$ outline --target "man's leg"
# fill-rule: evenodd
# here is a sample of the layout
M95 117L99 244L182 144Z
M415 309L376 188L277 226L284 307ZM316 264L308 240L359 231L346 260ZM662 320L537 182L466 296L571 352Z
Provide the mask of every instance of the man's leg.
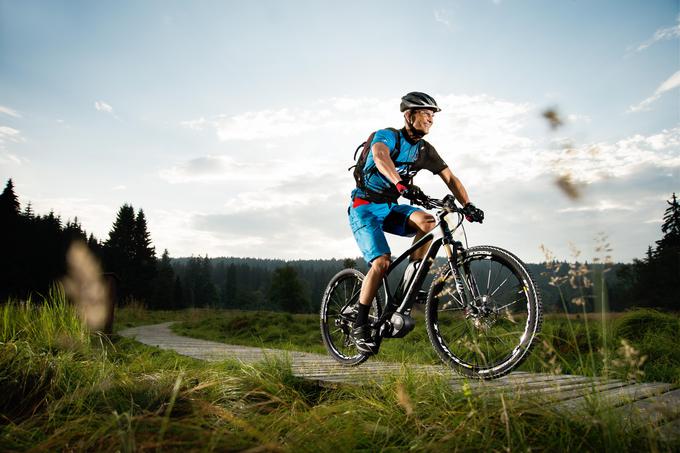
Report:
M372 261L371 266L362 284L362 286L359 300L360 304L370 307L371 302L374 298L379 287L382 279L391 262L389 253L380 256Z
M383 276L390 264L390 254L385 254L376 258L371 262L371 266L362 284L359 301L357 316L352 333L352 338L359 351L365 354L372 354L376 352L377 345L371 334L371 329L368 320L368 315L371 307L371 303L375 297Z
M436 224L434 216L423 211L417 210L412 213L408 218L408 223L410 227L416 230L416 234L414 238L413 243L418 241L434 228ZM428 247L431 241L426 243L421 247L412 252L410 257L410 261L422 260L424 257Z

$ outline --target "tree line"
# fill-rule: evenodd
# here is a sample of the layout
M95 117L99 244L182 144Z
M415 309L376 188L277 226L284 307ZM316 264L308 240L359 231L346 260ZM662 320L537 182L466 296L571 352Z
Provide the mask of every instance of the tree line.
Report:
M119 210L107 239L100 241L83 229L77 218L64 224L54 212L43 215L34 214L30 202L22 212L11 179L0 196L0 222L3 226L0 242L3 251L0 266L0 302L10 297L24 298L31 294L45 294L52 282L61 278L66 271L65 252L74 240L83 240L101 261L105 271L117 276L119 301L124 304L132 300L140 301L152 309L178 309L192 307L310 312L317 311L327 283L334 274L345 267L355 267L365 272L367 266L362 259L297 260L289 261L270 259L207 257L171 258L166 249L158 259L143 211L125 203ZM588 311L599 309L594 292L602 293L602 286L576 287L566 284L557 287L551 284L557 276L567 283L572 272L584 265L588 268L593 280L606 282L609 310L618 311L633 307L645 306L676 310L680 309L679 285L680 277L680 208L674 193L663 218L662 231L663 235L654 248L650 246L644 259L629 264L617 263L581 263L553 262L528 265L541 290L546 311L581 311L568 302L580 295L584 297ZM395 272L390 284L396 286L399 272ZM443 260L438 260L434 267L444 266Z

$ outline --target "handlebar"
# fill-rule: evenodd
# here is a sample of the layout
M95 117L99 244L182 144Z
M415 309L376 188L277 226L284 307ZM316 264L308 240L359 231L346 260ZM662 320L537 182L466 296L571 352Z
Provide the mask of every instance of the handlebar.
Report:
M447 212L452 212L462 214L464 214L463 210L456 205L456 201L452 194L446 195L442 200L429 197L423 194L422 196L411 200L414 204L419 205L426 209L440 209Z

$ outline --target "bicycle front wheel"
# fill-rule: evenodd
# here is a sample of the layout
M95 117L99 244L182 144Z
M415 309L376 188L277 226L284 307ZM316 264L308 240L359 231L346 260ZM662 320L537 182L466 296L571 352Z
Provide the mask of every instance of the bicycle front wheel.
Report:
M542 323L542 303L534 281L523 263L511 253L500 248L488 246L478 246L466 250L458 268L462 281L463 291L459 292L451 269L445 270L433 283L429 291L426 309L426 324L429 338L435 350L442 360L464 375L484 379L491 379L505 375L520 365L527 356Z
M334 276L329 283L326 289L322 300L320 312L320 324L322 340L331 357L342 364L350 366L358 365L367 360L369 356L359 352L349 336L356 318L360 292L364 276L361 272L354 269L344 269ZM379 292L372 304L369 314L369 323L375 322L381 315L382 307L379 301L380 297Z

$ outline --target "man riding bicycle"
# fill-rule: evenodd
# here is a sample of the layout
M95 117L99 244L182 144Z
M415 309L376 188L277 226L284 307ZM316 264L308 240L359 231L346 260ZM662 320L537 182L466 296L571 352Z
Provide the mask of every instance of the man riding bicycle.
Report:
M364 165L360 168L361 176L351 195L352 203L348 211L351 229L363 256L370 268L362 284L357 315L351 337L360 353L371 354L376 352L377 346L371 334L368 318L371 302L375 297L383 276L391 263L391 254L384 232L410 237L414 236L414 243L434 228L436 218L414 206L396 203L399 197L415 200L422 196L421 190L410 181L420 169L426 169L439 176L464 209L468 221L482 222L485 214L470 202L467 192L460 180L454 175L433 146L422 138L430 131L436 112L441 111L432 97L422 92L410 92L401 98L400 111L404 113L405 126L401 130L391 129L381 129L374 134ZM419 263L427 249L426 244L411 254L409 263Z

